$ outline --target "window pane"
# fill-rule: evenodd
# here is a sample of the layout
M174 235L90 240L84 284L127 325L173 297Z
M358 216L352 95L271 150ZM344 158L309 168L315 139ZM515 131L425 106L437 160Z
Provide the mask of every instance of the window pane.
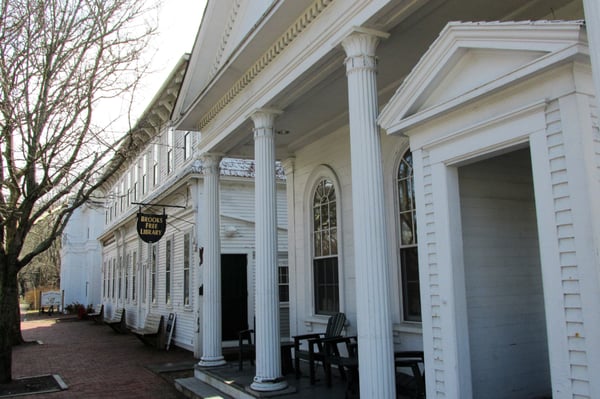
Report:
M413 245L416 241L413 235L413 229L412 212L408 213L409 212L400 214L401 223L400 227L401 239L401 245Z
M328 257L330 258L314 259L315 295L315 310L317 314L332 314L339 311L339 294L338 271L338 266L337 257Z
M338 251L337 244L337 230L338 229L335 228L331 229L330 244L331 254L333 255L337 255Z
M337 225L337 215L336 202L334 201L329 203L329 213L330 217L329 218L329 222L331 227L336 227Z
M319 232L316 232L314 235L314 248L315 256L322 256L321 240L321 236Z
M330 255L330 249L328 232L327 230L322 232L321 233L321 244L322 256L326 256Z
M417 247L412 247L410 248L405 248L401 250L402 266L403 292L403 299L404 319L408 321L421 321L420 291L419 284L418 255Z

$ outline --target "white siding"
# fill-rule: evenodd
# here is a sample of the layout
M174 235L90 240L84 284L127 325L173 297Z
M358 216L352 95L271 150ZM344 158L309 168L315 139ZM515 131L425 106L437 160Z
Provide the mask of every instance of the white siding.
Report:
M547 395L551 392L545 323L544 306L530 159L528 149L459 168L465 269L473 393L474 398L528 398ZM502 378L498 378L498 370L503 370Z

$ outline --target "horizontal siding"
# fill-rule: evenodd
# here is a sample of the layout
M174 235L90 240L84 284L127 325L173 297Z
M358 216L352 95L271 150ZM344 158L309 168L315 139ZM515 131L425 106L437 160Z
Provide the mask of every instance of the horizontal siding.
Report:
M528 150L522 150L458 169L459 177L463 234L464 256L473 393L473 397L497 398L516 397L522 398L548 395L551 390L540 260L539 256L531 164Z

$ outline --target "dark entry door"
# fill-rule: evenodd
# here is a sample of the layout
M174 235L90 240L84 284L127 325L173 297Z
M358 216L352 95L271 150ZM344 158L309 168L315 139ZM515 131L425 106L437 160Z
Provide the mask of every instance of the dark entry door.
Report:
M238 331L248 329L247 300L247 255L243 254L223 254L221 257L222 321L222 340L238 340Z

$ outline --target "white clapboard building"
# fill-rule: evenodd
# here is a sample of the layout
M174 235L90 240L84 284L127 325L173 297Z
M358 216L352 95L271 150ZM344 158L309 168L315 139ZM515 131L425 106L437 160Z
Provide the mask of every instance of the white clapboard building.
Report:
M252 391L279 391L288 386L280 368L275 267L279 249L274 245L279 223L271 216L277 205L275 159L285 165L289 227L290 321L291 335L323 331L331 313L344 312L349 319L344 334L357 335L361 398L395 398L393 352L400 350L424 350L427 398L600 398L600 204L600 141L597 94L600 83L600 3L596 0L414 0L209 0L173 114L176 129L200 131L200 153L254 158L256 173L256 284L257 366ZM206 367L221 363L220 337L214 333L206 338L200 364ZM228 202L197 201L204 213L219 212ZM222 317L217 307L212 307L205 332ZM217 241L223 228L215 222L205 234ZM217 178L204 192L214 196ZM209 255L213 262L220 252L214 248Z
M172 344L201 354L201 327L205 320L203 309L204 293L212 289L206 287L206 249L208 245L205 229L212 219L220 220L221 229L219 233L221 271L218 287L223 311L229 315L219 327L223 343L237 339L239 331L253 326L254 312L254 271L256 263L254 200L254 161L223 158L216 156L201 156L196 149L201 133L186 130L180 131L169 128L168 120L188 62L185 55L130 132L136 146L126 151L127 161L103 188L105 192L103 231L99 238L102 248L102 280L100 284L106 318L110 318L119 309L124 309L128 327L143 327L148 313L163 315L167 319L172 312L176 315ZM282 290L287 290L287 223L285 201L285 183L282 171L278 171L274 188L279 210L276 221L278 242L277 255ZM138 232L138 212L147 216L152 223L157 216L166 215L166 226L157 242L144 242ZM207 212L204 203L213 199L207 197L207 178L219 181L221 189L216 194L222 205L218 213ZM280 305L283 335L289 333L288 301L284 297ZM143 230L154 230L158 227L153 223L142 226Z
M76 303L86 306L90 305L95 306L101 303L101 296L102 250L98 238L102 232L104 216L104 204L92 199L74 211L62 235L60 278L60 288L63 295L64 306Z

